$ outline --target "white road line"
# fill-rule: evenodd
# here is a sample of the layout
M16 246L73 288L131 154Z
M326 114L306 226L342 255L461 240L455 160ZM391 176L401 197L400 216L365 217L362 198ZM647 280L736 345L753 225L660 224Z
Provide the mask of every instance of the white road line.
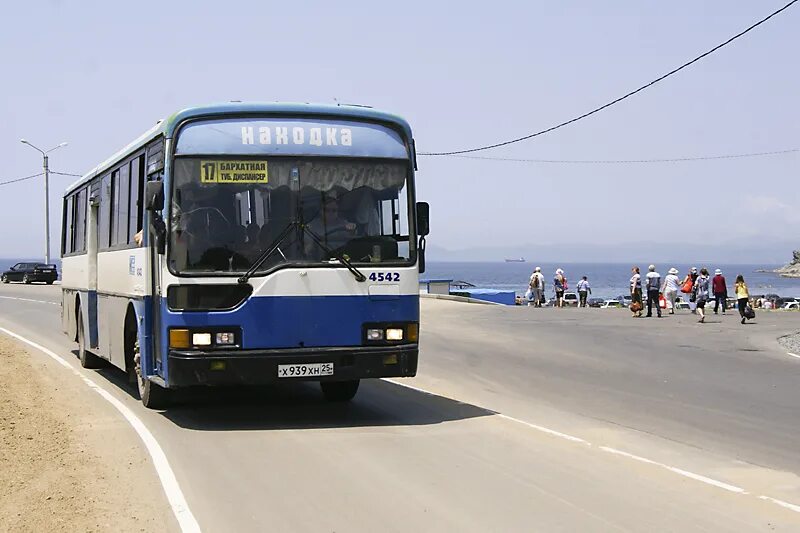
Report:
M623 456L631 459L663 468L680 475L692 479L732 492L742 494L750 494L746 491L739 487L732 485L681 469L674 467L632 454L606 446L600 446L599 448L604 451L617 455Z
M193 514L189 508L179 484L164 452L153 435L139 418L128 407L70 364L56 353L5 328L0 327L0 331L25 343L49 356L58 363L72 371L75 375L82 379L86 385L96 392L118 410L134 429L142 440L150 456L175 517L178 522L182 532L189 533L201 532L201 530Z
M32 302L48 304L53 305L60 305L60 303L59 302L55 302L40 300L24 298L13 297L5 296L0 296L0 299L8 299L12 300Z
M787 356L788 355L792 357L800 359L800 355L795 354L790 352L787 352Z
M793 504L780 500L766 496L762 495L759 498L759 499L771 502L791 510L800 513L800 506Z
M606 446L597 445L600 450L616 455L651 465L660 467L679 475L697 481L731 492L744 495L751 495L751 493L740 487L682 469L664 464L659 462ZM441 397L467 405L472 405L491 413L498 417L521 424L532 429L573 442L593 446L592 444L584 439L509 416L479 405L466 402L403 383L390 379L384 379L384 381L428 395ZM800 512L800 506L770 497L761 495L759 499L771 502L793 511Z

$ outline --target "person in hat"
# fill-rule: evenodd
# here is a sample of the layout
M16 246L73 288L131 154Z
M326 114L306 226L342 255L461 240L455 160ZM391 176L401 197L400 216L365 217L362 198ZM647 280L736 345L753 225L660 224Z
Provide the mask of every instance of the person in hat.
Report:
M712 288L715 300L714 313L718 314L721 301L722 313L726 314L727 302L727 290L726 281L720 269L715 269L715 275L712 280Z
M544 288L545 282L543 274L541 272L541 267L537 266L530 278L529 286L531 291L531 297L529 305L533 304L534 307L541 307L544 294Z
M669 314L674 314L678 293L681 287L681 282L678 276L678 270L674 267L669 269L668 274L665 278L662 287L662 291L666 300L666 304Z
M646 317L652 317L652 308L655 307L658 317L661 318L662 314L660 305L659 305L661 281L661 276L656 270L656 266L651 264L648 268L648 272L646 276L646 285L648 297L647 306L647 313Z

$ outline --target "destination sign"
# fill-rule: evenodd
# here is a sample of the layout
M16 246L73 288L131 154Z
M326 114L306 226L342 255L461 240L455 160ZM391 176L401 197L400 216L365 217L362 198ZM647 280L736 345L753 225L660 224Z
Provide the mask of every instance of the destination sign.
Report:
M349 121L270 118L259 119L237 118L210 120L191 123L180 130L176 145L176 155L211 155L215 154L238 155L308 155L370 157L402 159L408 158L408 152L401 136L393 129L377 124Z
M265 161L201 161L200 168L200 179L201 183L268 183L268 163Z

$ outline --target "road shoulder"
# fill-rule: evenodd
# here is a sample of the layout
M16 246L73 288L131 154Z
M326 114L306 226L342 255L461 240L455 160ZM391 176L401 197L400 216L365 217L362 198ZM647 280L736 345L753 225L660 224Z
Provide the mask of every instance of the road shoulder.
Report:
M175 531L177 527L152 465L136 434L115 410L101 401L80 381L64 374L63 369L36 355L5 335L0 338L0 491L0 531L50 531L54 530L83 531Z

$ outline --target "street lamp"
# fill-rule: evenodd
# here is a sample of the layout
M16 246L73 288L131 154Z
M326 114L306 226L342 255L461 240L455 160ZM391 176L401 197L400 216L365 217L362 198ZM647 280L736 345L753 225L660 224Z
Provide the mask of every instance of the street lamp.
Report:
M46 237L45 263L50 264L50 234L49 211L49 175L48 158L47 154L61 147L67 146L68 142L63 142L48 150L42 150L24 139L20 139L20 142L27 145L41 153L43 158L43 168L45 179L45 215Z

